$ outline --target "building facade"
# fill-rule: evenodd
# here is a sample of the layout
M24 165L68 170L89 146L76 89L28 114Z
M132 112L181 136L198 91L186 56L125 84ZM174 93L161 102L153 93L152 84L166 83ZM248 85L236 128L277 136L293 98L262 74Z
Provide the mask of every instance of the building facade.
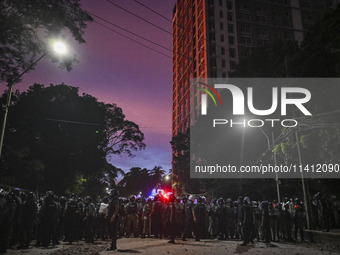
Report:
M240 59L247 57L251 48L265 45L276 40L294 41L301 43L305 34L309 29L326 11L334 8L339 4L340 0L177 0L173 12L173 69L172 92L172 136L174 137L180 133L186 132L189 127L195 123L196 119L200 114L200 105L201 91L198 84L190 84L190 79L195 78L218 78L227 78L229 73L233 71ZM175 169L174 161L176 152L172 152L172 174L176 176L179 169Z
M177 0L173 12L173 60L172 103L172 136L185 132L194 122L200 110L199 103L201 92L190 85L190 78L223 78L228 77L228 73L233 71L241 58L246 57L252 47L262 46L276 39L301 42L306 31L322 16L324 12L335 7L340 0ZM194 112L190 112L190 103L193 107Z

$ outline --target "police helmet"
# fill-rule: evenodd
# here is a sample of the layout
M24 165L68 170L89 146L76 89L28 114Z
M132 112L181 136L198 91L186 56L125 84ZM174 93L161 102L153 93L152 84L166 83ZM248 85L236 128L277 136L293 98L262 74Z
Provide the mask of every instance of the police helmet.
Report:
M71 193L70 196L70 198L77 198L77 195L75 193Z
M102 200L103 203L107 204L109 201L109 199L106 195Z
M54 198L54 192L52 191L47 191L46 193L46 197L50 198Z
M190 201L194 202L195 198L195 196L194 195L190 195L188 199Z
M249 197L244 197L243 202L245 205L250 205L251 203L251 201Z
M118 197L119 195L119 191L116 189L111 189L109 193L111 197Z
M222 205L223 203L224 205L224 201L223 198L219 198L218 200L218 204Z
M230 198L227 198L226 203L228 204L232 204L233 202L234 201Z

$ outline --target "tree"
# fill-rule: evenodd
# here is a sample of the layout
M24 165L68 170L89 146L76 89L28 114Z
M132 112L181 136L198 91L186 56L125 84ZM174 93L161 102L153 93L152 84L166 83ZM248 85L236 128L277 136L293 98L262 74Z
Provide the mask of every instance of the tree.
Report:
M125 173L124 177L123 178L119 183L120 190L122 194L127 196L132 195L136 195L140 193L138 192L142 192L142 194L148 194L150 191L150 181L151 179L149 174L149 170L145 168L136 167L132 167L129 172Z
M132 167L129 172L125 173L124 177L119 183L118 187L123 195L129 196L132 195L136 195L141 192L144 196L148 196L151 192L154 187L155 187L159 182L164 189L165 184L164 179L165 170L162 170L162 166L155 166L153 169L149 170L145 168L137 167Z
M88 184L90 179L97 179L102 177L102 173L114 170L106 163L112 156L122 153L132 156L134 151L145 149L144 136L136 123L126 120L121 108L114 104L105 104L88 94L78 95L78 89L64 84L46 87L35 83L27 92L15 93L11 108L6 136L3 164L5 182L27 188L41 190L52 189L60 193L70 190L77 179L84 179ZM0 102L4 102L4 94Z
M159 183L163 181L163 177L165 173L165 172L166 171L162 170L162 166L154 166L154 168L149 171L150 176L153 184L154 182L155 184Z
M86 22L92 21L92 17L80 8L80 0L45 0L41 1L31 0L4 0L0 2L0 80L7 82L14 80L24 70L30 67L38 57L48 51L47 39L53 37L63 37L69 32L78 43L84 43L85 41L83 37L84 31L87 26ZM68 61L63 63L63 67L70 70L73 57Z

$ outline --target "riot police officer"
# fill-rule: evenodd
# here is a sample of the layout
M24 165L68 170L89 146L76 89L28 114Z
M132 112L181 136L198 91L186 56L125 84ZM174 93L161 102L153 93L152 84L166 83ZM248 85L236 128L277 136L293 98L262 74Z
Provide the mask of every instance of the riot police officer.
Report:
M49 244L52 238L52 240L53 246L57 244L58 240L56 229L57 225L58 215L59 214L58 207L55 201L54 200L54 195L53 191L48 191L46 192L46 196L45 198L40 212L41 214L43 238L42 243L44 247L48 247Z
M197 204L194 206L193 211L193 217L195 225L195 241L200 241L200 240L204 234L205 219L206 213L206 208L204 202L203 204L203 199L199 196L197 199Z
M270 227L269 210L269 202L267 201L263 201L260 205L260 206L262 209L262 216L261 225L263 233L263 237L264 243L270 243L271 239Z
M78 202L76 194L72 193L68 202L66 203L65 208L65 240L63 241L67 241L71 244L76 238L77 228L76 230L77 224L78 215L79 207Z
M26 200L23 204L22 209L21 228L20 241L20 246L18 247L28 249L32 238L34 226L36 224L36 220L38 211L37 202L36 204L35 196L33 192L29 192Z
M185 196L183 199L181 204L181 199L179 196L176 200L175 205L175 215L177 227L177 231L176 235L180 237L184 229L185 223L185 203L187 202L187 198Z
M112 238L111 246L106 250L110 251L118 249L117 248L117 226L119 214L119 208L120 208L118 196L119 196L119 192L115 189L112 189L110 192L110 200L108 209L108 213L107 218L109 219L110 225L111 238Z
M167 217L169 225L168 224L169 228L170 240L168 243L175 243L176 231L176 219L175 215L176 211L175 204L174 204L176 199L174 195L172 193L169 197L169 202L167 212Z
M127 238L130 237L131 228L136 238L137 230L137 226L138 208L136 202L135 196L131 196L126 208L127 217L126 226L126 236Z
M303 203L297 198L296 197L294 206L295 212L294 224L295 230L295 239L297 242L297 235L298 231L300 235L300 241L303 242L304 240L304 232L303 227L304 229L305 213Z
M225 201L221 198L219 198L218 201L218 205L216 211L216 213L218 221L218 228L219 240L225 240L226 238L226 208L224 202Z
M149 217L151 218L152 229L154 233L155 237L155 238L159 238L161 233L162 214L163 209L163 205L161 201L159 201L159 195L157 194L155 194L154 199L152 206L152 210Z
M85 242L88 243L94 243L93 229L93 225L95 214L95 206L92 202L92 201L91 197L87 196L86 198L85 196L85 201L84 214L85 216L83 220L85 223Z
M251 205L251 202L248 196L243 199L243 206L241 207L243 219L242 222L243 242L243 243L239 245L245 246L250 242L252 242L251 236L251 232L254 218L253 211L250 205Z
M150 226L150 222L151 222L149 218L152 208L152 199L150 197L147 199L147 203L144 205L143 210L142 219L143 217L143 232L141 236L141 238L145 238L145 237L147 234L149 238L150 237L151 231Z
M186 204L185 202L185 216L186 218L185 227L182 234L182 241L187 241L185 237L190 233L192 233L193 227L194 225L193 212L192 212L194 205L193 203L195 199L195 197L194 195L190 195L188 200Z
M228 198L226 201L226 237L227 239L229 235L231 239L234 238L235 227L234 220L234 213L233 202L231 198Z

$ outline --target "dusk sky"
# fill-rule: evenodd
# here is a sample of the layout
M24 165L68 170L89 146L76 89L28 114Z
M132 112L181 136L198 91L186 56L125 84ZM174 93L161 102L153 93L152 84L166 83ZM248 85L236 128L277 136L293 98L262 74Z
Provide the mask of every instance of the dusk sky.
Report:
M128 119L138 124L145 135L146 150L135 153L136 157L132 158L115 156L111 159L111 163L125 171L134 166L150 168L156 165L161 165L167 172L171 167L171 149L170 145L171 135L171 111L172 63L170 59L124 38L93 22L88 24L85 34L86 44L78 45L69 37L73 52L79 61L69 73L65 70L58 69L57 65L44 58L34 70L24 76L21 83L15 85L14 89L25 90L35 82L46 85L64 83L68 85L78 87L81 93L85 92L96 97L100 101L107 103L115 103L121 108ZM172 47L172 36L160 30L103 0L81 0L82 8L103 18L162 45L168 48ZM171 23L153 13L132 0L111 0L115 3L171 32ZM175 0L139 0L171 20ZM135 37L133 38L171 57L172 53ZM112 28L130 37L133 36L112 26ZM108 26L111 26L96 18L95 20Z

